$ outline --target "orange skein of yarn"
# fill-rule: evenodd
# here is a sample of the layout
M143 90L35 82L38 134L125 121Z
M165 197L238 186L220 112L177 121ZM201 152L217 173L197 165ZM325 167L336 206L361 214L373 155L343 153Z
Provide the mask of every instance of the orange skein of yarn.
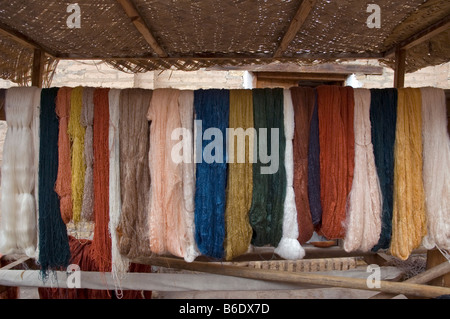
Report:
M93 167L94 195L94 218L95 222L94 235L92 245L92 250L93 258L97 264L100 271L111 271L112 250L111 245L111 238L109 232L109 134L109 98L108 100L109 89L101 88L95 90L94 95L94 107L93 140L94 158Z
M353 88L349 87L327 86L320 86L317 88L318 98L319 134L320 148L320 170L322 214L322 223L320 227L320 233L328 239L341 239L345 237L346 203L352 186L354 165L354 99Z
M60 199L60 208L63 221L66 225L72 218L72 207L71 184L71 145L68 133L68 126L70 113L71 95L72 88L67 87L63 87L58 90L56 101L56 108L55 108L59 121L58 150L58 169L57 178L55 184L55 191L58 195Z

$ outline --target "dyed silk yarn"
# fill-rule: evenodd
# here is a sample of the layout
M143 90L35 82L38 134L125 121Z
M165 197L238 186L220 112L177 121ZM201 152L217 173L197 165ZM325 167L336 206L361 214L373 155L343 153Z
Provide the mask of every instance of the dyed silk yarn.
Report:
M258 246L271 245L277 248L282 236L282 228L283 222L284 202L286 195L286 173L284 164L285 150L285 143L283 105L284 100L283 89L252 89L253 97L254 126L257 132L257 137L258 145L257 150L258 158L253 165L253 184L252 205L249 213L250 223L253 229L252 245ZM273 158L278 158L278 166L275 172L270 171L264 175L264 171L270 163L261 163L269 156Z
M194 95L194 102L195 116L197 121L196 132L196 152L195 157L197 165L196 170L195 215L195 238L200 253L213 258L222 258L224 254L225 226L225 210L227 175L226 150L224 139L229 121L229 90L210 89L208 90L195 90Z
M382 197L382 214L381 219L382 223L380 237L378 242L372 250L385 249L389 248L391 239L392 229L393 196L394 178L394 149L397 114L397 89L371 89L371 102L370 111L371 133L375 161Z

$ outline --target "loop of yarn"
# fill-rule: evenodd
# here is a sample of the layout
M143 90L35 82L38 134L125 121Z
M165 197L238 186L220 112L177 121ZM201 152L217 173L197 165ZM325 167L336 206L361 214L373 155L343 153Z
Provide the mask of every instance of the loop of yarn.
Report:
M305 255L305 251L298 241L299 233L297 217L296 199L293 185L294 183L294 158L293 145L292 141L294 137L295 125L295 119L291 93L290 89L284 89L284 128L286 141L285 154L286 186L286 196L284 201L283 224L283 232L282 237L278 245L275 249L275 252L283 258L293 260L302 259Z
M149 236L149 224L148 217L150 180L149 165L149 124L146 116L152 96L152 90L136 89L125 89L121 91L119 107L119 134L120 166L121 204L120 221L117 230L120 253L130 259L142 256L147 256L151 254Z
M92 257L98 267L99 271L105 272L111 270L111 238L109 234L109 135L109 101L108 97L109 93L109 89L105 88L99 88L94 91L94 110L93 133L93 149L94 153L93 170L94 196L94 217L95 223L94 234L92 242Z
M253 184L252 205L249 213L250 223L253 229L252 245L258 246L271 245L277 248L282 236L282 232L284 205L286 194L286 173L284 164L285 150L284 118L283 113L283 99L284 101L283 89L253 89L253 102L254 126L257 132L258 150L258 159L253 165ZM273 152L278 151L278 170L274 173L265 174L261 172L262 168L268 164L261 163L261 147L265 148L267 155L274 156ZM278 129L277 150L271 150L272 133L272 129ZM267 129L267 134L261 134L263 128Z
M309 140L307 162L308 160L308 188L308 199L312 222L315 227L319 227L321 222L322 216L321 191L320 180L320 151L319 128L318 108L317 95L317 91L315 91L315 100L309 128Z
M355 101L354 112L355 159L353 182L349 198L346 215L346 234L344 242L344 247L345 251L349 252L358 250L363 252L368 251L378 242L381 230L381 209L382 203L381 192L375 164L373 149L371 142L370 105L371 98L369 89L354 89L354 96Z
M195 208L195 175L193 122L194 120L194 91L190 90L182 90L180 94L178 102L181 124L182 128L187 131L188 136L183 138L183 158L188 157L183 162L182 166L183 172L183 212L186 228L185 239L184 241L186 246L184 260L191 263L200 254L195 243L195 226L194 222ZM188 154L184 154L185 150Z
M378 243L374 246L373 250L385 249L389 248L391 239L392 229L393 193L394 181L394 149L397 113L397 89L371 89L371 104L370 109L371 135L374 151L374 156L382 197L382 223L380 237Z
M245 137L244 143L240 142L238 136L236 140L234 133L233 135L229 130L228 141L229 148L228 150L229 158L232 151L233 158L228 165L225 218L226 222L226 240L225 245L226 257L227 261L246 252L249 248L252 236L252 229L250 224L248 215L251 204L253 183L252 174L252 164L250 161L250 152L253 152L254 140L254 130L249 133L253 136ZM245 133L249 129L253 129L253 107L252 92L249 90L232 90L230 93L229 128L241 130ZM244 162L240 161L243 153L244 155Z
M81 219L81 215L83 200L83 195L85 175L84 147L85 127L80 123L83 103L83 87L72 88L70 102L70 111L68 127L67 131L71 142L72 142L71 155L71 171L72 209L72 219L76 225Z
M150 140L149 163L150 174L152 181L150 188L151 195L149 227L150 247L152 252L157 254L170 253L176 256L184 258L186 248L186 232L187 228L184 209L183 174L183 166L181 161L176 161L172 156L172 151L176 144L184 145L172 137L173 132L181 127L181 120L178 102L180 91L173 89L156 89L153 93L147 115L147 119L151 122L150 129Z
M1 254L24 253L30 257L34 257L36 250L36 202L34 197L35 177L35 153L34 148L35 142L32 128L34 120L35 105L39 103L40 89L34 87L33 88L12 88L7 91L5 99L5 114L8 127L4 144L4 155L2 163L2 170L1 207L2 217L0 241L0 250Z
M450 141L447 128L447 121L445 93L442 89L427 87L429 88L421 88L422 104L422 125L423 147L423 176L424 188L426 199L427 233L422 242L425 248L430 249L437 247L442 250L450 251Z
M422 176L423 169L422 124L421 106L422 102L420 89L410 88L400 88L398 92L397 118L395 146L394 155L394 192L392 238L390 248L391 254L403 260L407 260L413 249L418 248L427 232L426 220L424 187Z
M354 101L353 88L349 87L327 86L321 86L317 87L318 97L319 136L320 140L320 172L321 186L322 220L320 228L320 233L328 239L341 239L345 237L345 227L347 198L352 186L354 163Z
M293 185L294 189L298 223L298 241L302 244L308 241L312 236L314 231L314 227L311 214L308 189L308 150L309 146L311 121L315 104L316 96L315 90L311 88L292 87L291 90L292 103L294 110L293 118L295 127L293 141L293 152L294 170Z
M87 87L83 88L82 105L80 123L85 127L84 144L84 152L85 174L82 205L81 214L81 219L85 221L93 221L94 216L93 211L93 192L94 188L93 183L93 129L94 107L94 100L93 100L95 88Z
M58 94L56 100L56 111L59 121L58 148L58 173L56 182L54 187L60 199L61 213L64 223L67 224L72 218L72 208L71 171L71 145L68 133L68 127L71 103L70 102L72 88L67 87L63 87L58 90Z
M109 122L109 133L108 137L109 143L109 215L110 219L109 226L109 232L111 236L111 240L112 248L111 252L112 268L112 272L120 278L129 269L129 259L120 254L118 241L119 241L118 235L116 230L120 222L121 210L121 203L120 196L121 192L120 185L120 164L119 131L119 106L121 89L110 89L108 98L109 100L109 113L110 117ZM85 139L86 144L89 139ZM88 170L86 170L86 175L87 177ZM86 130L86 135L88 134L88 130Z
M59 196L54 190L55 181L57 180L58 170L58 143L59 125L56 113L55 100L58 94L58 88L52 88L50 89L42 89L40 108L41 112L40 117L40 128L46 128L40 130L39 174L39 263L44 277L48 275L48 270L66 268L69 264L70 256L71 258L66 226L63 221L61 216Z
M214 258L222 258L224 254L225 224L225 206L227 175L226 152L226 147L223 142L229 122L229 90L211 89L206 90L196 90L194 93L194 104L196 120L201 121L201 128L196 128L196 145L196 153L195 155L197 164L196 169L195 214L194 220L195 224L195 238L199 251L204 255ZM214 139L210 141L211 137L204 137L205 131L214 127ZM210 149L214 145L214 152ZM210 163L211 158L208 157L214 157Z

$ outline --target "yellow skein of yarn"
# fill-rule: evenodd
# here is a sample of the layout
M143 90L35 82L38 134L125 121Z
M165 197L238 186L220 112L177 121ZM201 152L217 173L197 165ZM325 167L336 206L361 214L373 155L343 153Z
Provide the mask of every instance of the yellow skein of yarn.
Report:
M72 143L71 154L72 164L71 169L72 175L71 179L73 214L73 220L75 224L79 222L81 218L81 214L83 198L85 171L86 167L84 159L84 145L85 127L81 125L80 121L81 117L82 104L83 88L81 87L77 87L72 90L71 97L71 101L70 116L68 126L68 133Z
M225 212L226 232L225 247L226 257L227 261L248 251L252 236L252 229L250 224L248 215L252 201L253 179L253 171L250 153L253 152L253 142L246 136L245 143L239 144L238 138L230 134L228 135L228 153L233 155L233 162L229 163L228 172L228 178L226 194L226 208ZM249 128L253 128L253 99L251 90L230 90L229 128L242 128L244 132ZM238 162L239 157L245 154L245 163ZM234 139L234 146L231 150L231 139Z
M391 254L405 261L414 249L420 246L422 239L426 234L426 223L424 187L422 177L422 126L421 103L421 93L420 89L407 88L398 90L397 118L394 157L394 195L392 229Z

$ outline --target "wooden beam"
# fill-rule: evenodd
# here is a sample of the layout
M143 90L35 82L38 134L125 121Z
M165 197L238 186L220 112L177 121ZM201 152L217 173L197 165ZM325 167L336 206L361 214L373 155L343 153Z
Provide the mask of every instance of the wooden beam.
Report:
M346 74L321 73L308 73L286 72L256 72L254 73L258 80L261 79L275 79L290 80L299 81L303 80L316 81L345 81L348 75Z
M385 52L385 57L393 56L398 48L405 50L408 50L424 42L441 33L450 29L450 15L447 15L446 17L433 24L429 26L424 29L392 47Z
M402 88L404 87L406 63L406 50L399 48L396 50L395 57L394 78L394 87L397 88Z
M306 20L310 12L314 6L317 0L303 0L300 5L300 6L290 24L279 45L275 51L273 57L281 57L289 45L295 37Z
M43 76L45 60L45 56L44 52L39 49L34 49L33 61L31 79L32 77L32 86L39 87L37 88L42 88L43 80Z
M25 35L19 32L0 22L0 34L9 38L23 46L32 49L38 49L44 52L48 55L52 57L54 57L58 55L57 53L47 47L41 45Z
M142 35L146 41L159 57L168 57L167 53L164 51L155 38L147 25L131 0L117 0L122 7L131 21L135 26L136 28Z
M256 72L288 72L311 73L323 73L348 74L382 75L383 71L383 67L379 66L362 64L348 64L326 63L307 65L301 65L294 63L274 63L272 64L241 66L240 65L234 66L218 66L207 68L207 70L226 70L224 71L238 70Z
M450 294L450 288L429 286L409 283L399 282L380 281L380 285L372 288L368 287L367 283L367 279L351 278L310 273L294 272L284 272L276 270L256 269L251 268L201 262L195 262L187 263L184 261L172 258L154 257L148 258L137 258L131 262L156 266L211 273L223 275L253 279L304 284L367 290L387 292L389 293L410 295L421 297L431 298L443 295Z
M114 60L121 61L145 61L145 60L158 62L159 61L175 62L176 61L215 61L219 62L228 60L234 62L245 61L250 63L254 62L255 63L280 61L289 62L303 60L318 60L322 59L327 60L344 60L367 59L380 59L384 58L384 53L378 53L366 52L364 53L338 52L336 53L309 53L297 54L276 58L270 55L264 54L241 54L221 55L217 54L205 55L184 55L165 57L166 58L156 57L151 55L147 56L140 56L136 57L132 56L119 56L113 57L91 56L83 56L71 54L61 54L55 57L64 60L98 60L109 61Z
M404 281L404 282L418 284L425 284L433 280L446 274L450 273L450 262L445 261L440 264ZM396 296L395 294L380 293L369 298L371 299L383 299L392 298Z

